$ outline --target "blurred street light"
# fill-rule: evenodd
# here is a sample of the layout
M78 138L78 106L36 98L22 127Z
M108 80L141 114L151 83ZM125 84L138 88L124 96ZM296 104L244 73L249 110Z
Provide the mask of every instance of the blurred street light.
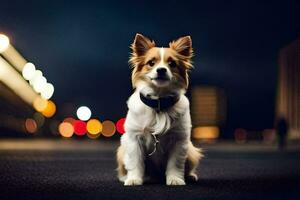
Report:
M10 62L14 68L18 70L20 72L22 72L23 68L27 62L20 54L10 43L9 39L6 35L2 34L0 34L0 52L6 60Z
M6 35L0 34L0 53L4 52L8 48L10 41L9 43L9 39Z
M11 66L6 60L1 57L0 58L0 80L16 94L21 97L24 101L30 105L32 105L34 101L38 96L34 91L22 77L15 69L11 67Z
M90 119L91 115L91 110L86 106L82 106L78 108L76 113L78 118L79 119L83 121L86 121Z
M90 133L92 135L98 135L102 130L102 125L100 121L96 119L90 119L87 123L87 129L88 133Z
M34 90L38 93L40 93L45 89L47 82L46 78L43 76L39 76L41 77L38 77L35 81L33 86Z
M106 137L110 137L114 135L116 130L116 128L114 122L113 122L109 120L106 120L102 122L102 135L104 135Z
M50 99L52 96L54 92L54 87L51 83L47 83L44 87L41 92L41 96L45 99Z
M32 63L26 63L22 71L22 74L26 81L27 79L28 81L32 79L34 77L36 69L34 64Z

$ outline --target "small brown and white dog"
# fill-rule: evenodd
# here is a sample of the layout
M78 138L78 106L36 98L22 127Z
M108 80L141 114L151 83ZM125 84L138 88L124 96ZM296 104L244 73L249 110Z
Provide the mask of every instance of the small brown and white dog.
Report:
M191 59L193 55L192 41L190 36L182 37L170 43L168 48L160 48L156 47L155 42L140 34L136 34L134 41L131 47L132 51L129 62L133 68L132 75L132 84L135 90L127 102L129 108L124 126L126 132L121 138L121 144L117 151L118 177L126 186L137 185L142 185L146 177L156 172L166 175L166 185L185 185L185 177L196 181L198 178L195 172L197 166L202 156L201 149L194 147L190 139L191 133L191 119L190 114L189 101L185 95L184 95L188 86L188 72L192 67Z

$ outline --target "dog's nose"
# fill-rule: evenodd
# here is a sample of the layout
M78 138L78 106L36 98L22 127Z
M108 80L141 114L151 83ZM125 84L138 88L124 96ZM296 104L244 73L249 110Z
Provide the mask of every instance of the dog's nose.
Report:
M167 71L166 68L157 68L156 70L158 75L165 75Z

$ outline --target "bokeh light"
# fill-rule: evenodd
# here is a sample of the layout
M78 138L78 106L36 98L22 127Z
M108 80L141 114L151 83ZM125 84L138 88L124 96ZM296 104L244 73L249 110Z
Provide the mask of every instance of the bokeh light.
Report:
M34 86L35 82L41 77L43 76L42 72L40 70L36 70L34 73L33 77L29 80L30 84L30 85Z
M72 137L72 136L74 132L74 130L73 125L68 122L64 122L60 123L58 130L59 128L59 132L63 137L68 138Z
M30 63L26 63L23 68L22 73L23 77L27 80L31 80L35 74L36 69L34 64L29 62Z
M42 112L42 114L46 117L50 118L51 117L55 114L56 110L56 106L54 102L50 100L47 101L47 105L46 107Z
M90 119L87 123L87 129L88 133L92 135L96 135L100 133L102 130L102 125L100 121L96 119Z
M74 124L76 120L77 119L75 119L71 117L68 117L64 119L63 122L67 122L71 124L71 125L75 125Z
M126 118L122 118L118 120L116 124L116 128L117 130L120 134L124 134L125 133L124 126L124 125Z
M33 103L33 107L39 112L41 112L45 110L47 106L48 103L47 100L44 99L40 97L39 97L35 98L35 99Z
M50 99L52 96L54 92L54 86L50 83L46 83L43 87L41 91L41 96L45 99Z
M10 43L9 39L6 35L0 34L0 53L3 53L8 47Z
M41 93L45 88L47 84L47 80L44 76L40 76L36 78L33 84L33 86L34 90L38 93Z
M116 128L114 122L113 122L109 120L105 120L107 121L103 121L102 124L102 135L106 136L104 137L109 137L113 136L116 130Z
M25 127L27 132L30 133L35 133L37 130L37 124L35 120L30 118L27 118L25 121Z
M91 110L86 106L82 106L78 108L76 113L78 118L83 121L86 121L90 119L91 115Z
M193 138L197 139L206 140L213 140L219 137L220 132L218 127L216 126L198 126L193 129Z
M86 123L82 121L78 120L76 120L73 125L74 127L74 131L76 135L81 136L85 135L87 131L86 127Z

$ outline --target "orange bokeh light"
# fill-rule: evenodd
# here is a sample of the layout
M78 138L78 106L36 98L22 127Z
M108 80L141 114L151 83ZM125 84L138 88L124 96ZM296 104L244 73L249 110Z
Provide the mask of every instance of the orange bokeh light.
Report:
M219 137L220 133L219 128L216 126L198 126L193 129L193 138L198 139L206 140L210 140L217 139Z
M99 134L102 130L102 125L100 121L96 119L90 119L87 123L87 130L91 135L95 135Z
M74 132L74 130L73 125L68 122L62 122L59 126L59 132L63 137L68 138L72 137L72 136Z
M33 107L39 112L43 112L46 108L48 103L48 101L40 97L39 97L35 98L35 99L33 103Z
M102 135L106 136L104 137L109 137L113 136L116 130L116 128L114 122L113 122L109 120L105 120L107 121L103 121L102 124Z
M50 100L47 101L47 105L46 107L42 112L42 114L46 117L50 118L51 117L55 114L56 110L56 106L54 102Z

